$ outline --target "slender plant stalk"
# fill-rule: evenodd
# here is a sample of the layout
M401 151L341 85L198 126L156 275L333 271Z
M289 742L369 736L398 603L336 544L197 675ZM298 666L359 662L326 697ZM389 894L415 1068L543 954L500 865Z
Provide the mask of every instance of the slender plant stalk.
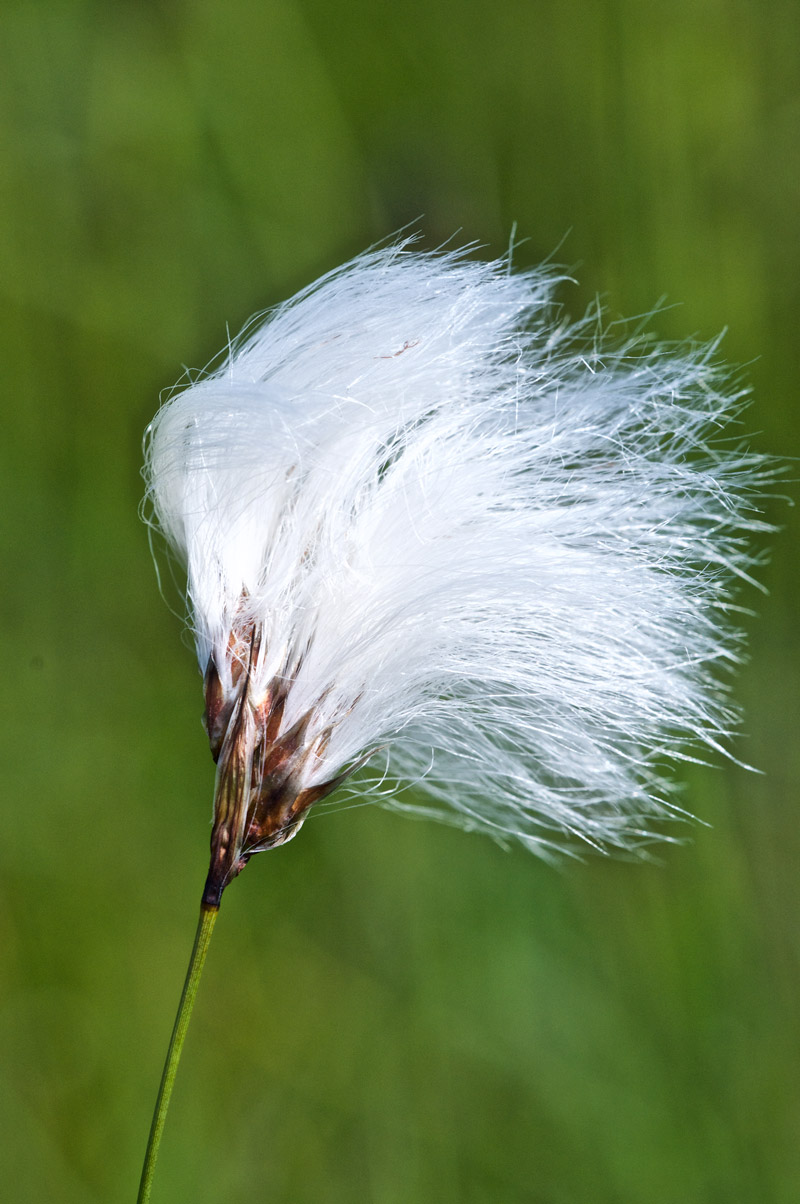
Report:
M167 1112L180 1058L208 948L219 908L204 903L201 907L200 916L187 972L162 1075L147 1146L137 1200L137 1204L145 1204L149 1201L155 1165Z

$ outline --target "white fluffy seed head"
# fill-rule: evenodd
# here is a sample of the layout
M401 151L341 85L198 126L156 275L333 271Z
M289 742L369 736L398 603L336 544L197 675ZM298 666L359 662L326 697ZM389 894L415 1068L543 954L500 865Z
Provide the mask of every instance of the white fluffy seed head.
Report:
M573 836L600 846L632 846L646 837L652 817L670 811L669 760L726 739L734 719L717 671L737 659L738 640L725 621L730 580L748 573L747 533L766 529L746 501L765 476L759 460L731 442L715 442L741 400L724 396L711 348L661 348L641 340L610 346L597 334L598 315L574 326L561 320L551 301L556 278L547 271L512 273L507 262L477 263L461 253L421 254L403 243L363 255L274 310L240 337L219 369L172 396L148 429L146 480L154 521L186 565L188 606L202 670L213 664L229 710L245 670L254 713L273 714L270 741L302 722L306 755L294 771L294 792L321 788L374 748L387 749L389 773L427 790L432 808L499 837L514 836L541 853ZM387 801L405 807L401 792Z

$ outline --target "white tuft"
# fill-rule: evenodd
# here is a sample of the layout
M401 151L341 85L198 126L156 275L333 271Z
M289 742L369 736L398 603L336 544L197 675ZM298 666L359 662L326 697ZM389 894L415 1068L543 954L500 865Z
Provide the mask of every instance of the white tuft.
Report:
M555 279L545 271L511 274L507 262L474 263L462 253L418 254L405 243L363 255L268 314L233 344L222 367L171 397L150 426L145 477L155 522L186 565L188 605L202 669L212 657L229 692L234 632L250 621L263 633L252 688L279 680L287 687L281 733L310 711L322 751L304 769L303 789L328 780L374 749L388 748L389 773L427 789L433 805L471 828L517 838L541 853L572 835L599 846L633 846L647 836L652 818L672 811L667 762L725 742L735 719L717 672L737 660L738 639L725 622L731 579L748 574L747 533L767 529L745 502L765 476L759 460L734 444L713 442L739 407L740 397L725 398L711 348L661 349L640 339L615 348L593 334L598 315L571 326L551 306Z

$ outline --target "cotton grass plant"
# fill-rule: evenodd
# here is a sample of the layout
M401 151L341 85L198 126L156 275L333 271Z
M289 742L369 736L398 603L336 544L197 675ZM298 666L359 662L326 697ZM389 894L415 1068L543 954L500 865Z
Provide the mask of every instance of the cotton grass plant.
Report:
M202 965L223 891L253 856L294 837L313 805L343 786L359 767L358 790L391 807L437 815L549 857L562 848L632 849L647 843L662 821L679 815L669 763L723 748L735 723L724 674L739 659L739 637L728 622L733 581L750 576L749 536L766 528L748 501L768 473L728 431L743 402L715 361L716 346L665 348L638 336L620 343L602 336L598 313L572 325L552 301L558 276L549 269L514 273L508 261L477 262L464 252L419 253L407 240L360 256L253 323L229 348L220 366L174 393L147 430L145 475L150 519L185 567L188 616L204 680L206 729L217 766L211 853L198 931L156 1108L138 1200L147 1201L164 1117Z

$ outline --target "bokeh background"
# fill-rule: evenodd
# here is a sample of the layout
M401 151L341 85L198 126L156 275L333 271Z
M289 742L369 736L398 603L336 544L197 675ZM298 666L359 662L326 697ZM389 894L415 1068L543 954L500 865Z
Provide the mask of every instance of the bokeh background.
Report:
M200 679L179 623L160 600L138 507L141 435L164 387L208 361L247 317L410 221L431 248L454 234L502 254L517 222L521 267L552 254L581 281L561 297L576 316L600 293L613 316L643 313L668 298L655 322L663 336L711 338L727 326L724 352L752 381L754 448L798 455L800 119L800 12L795 0L463 0L459 3L304 0L5 0L0 17L0 279L3 743L0 897L0 1180L17 1204L132 1200L205 872L213 770L201 725ZM761 777L730 766L686 772L686 804L704 820L654 865L590 858L559 871L478 838L367 807L315 817L289 848L256 860L225 897L167 1125L154 1200L289 1204L764 1204L800 1200L800 1143L797 513L778 499L766 511L781 527L762 575L770 595L748 594L751 661L737 683L747 722L736 752L765 771Z

